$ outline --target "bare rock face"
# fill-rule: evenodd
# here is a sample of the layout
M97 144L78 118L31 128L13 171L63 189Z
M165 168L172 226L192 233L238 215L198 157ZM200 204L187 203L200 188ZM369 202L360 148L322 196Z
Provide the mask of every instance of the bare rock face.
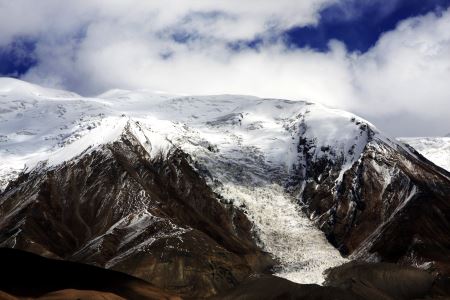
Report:
M450 295L450 277L437 276L423 270L409 266L402 266L398 264L384 263L370 263L358 261L353 261L326 271L326 280L324 284L327 287L332 287L342 289L350 293L355 294L363 299L370 300L425 299L449 299Z
M325 287L314 284L297 284L291 281L270 275L263 275L261 276L254 276L248 279L236 288L223 294L217 296L211 299L214 300L258 300L262 299L266 300L289 299L314 300L325 300L329 299L340 300L364 300L356 294L338 287Z
M265 300L280 299L325 300L329 299L362 300L437 299L448 299L449 294L448 280L434 276L423 270L408 266L401 266L397 264L383 263L370 263L353 261L326 271L326 280L323 286L312 284L297 284L284 279L269 275L252 276L237 287L213 298L219 300L235 300L239 299L252 300L267 299Z
M450 273L450 194L450 173L432 164L411 148L377 138L368 127L364 129L367 133L368 141L359 159L341 174L342 166L338 161L316 160L310 159L301 173L306 175L300 178L304 184L300 199L306 212L317 221L331 243L337 247L344 255L365 260L395 262L431 268L445 274ZM307 153L314 144L304 140L299 146L299 153Z
M426 271L408 266L400 266L395 264L383 263L373 263L351 262L344 265L331 269L327 271L327 280L325 285L330 287L341 288L360 296L362 299L373 300L384 299L382 300L401 299L421 299L427 296L435 295L439 292L435 288L437 280Z
M274 263L268 254L261 251L256 245L251 234L251 223L238 208L220 203L217 196L190 166L188 155L176 149L152 158L130 131L125 131L120 140L103 146L89 153L51 169L42 168L30 173L24 174L10 184L0 197L0 246L25 250L49 257L86 263L122 271L148 281L158 287L193 297L205 297L234 286L254 272L261 272L271 267Z

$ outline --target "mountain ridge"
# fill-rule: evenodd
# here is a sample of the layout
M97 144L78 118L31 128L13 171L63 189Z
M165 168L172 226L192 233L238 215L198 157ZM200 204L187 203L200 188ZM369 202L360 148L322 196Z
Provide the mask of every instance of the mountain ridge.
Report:
M54 207L66 212L54 231L82 232L73 236L91 235L82 248L69 237L77 250L66 258L129 272L164 288L164 279L171 283L175 293L199 295L185 286L193 265L203 272L193 281L203 286L202 295L211 295L237 284L252 271L262 272L271 269L276 275L301 283L322 283L324 270L348 261L340 255L371 261L386 261L418 266L442 273L448 272L450 264L447 260L450 242L445 233L450 227L444 216L449 213L450 174L432 164L412 148L385 135L369 122L352 114L308 102L231 95L213 96L175 96L145 92L114 91L97 98L84 98L74 94L12 91L0 88L0 122L7 125L0 127L1 160L0 179L10 184L0 195L1 245L20 247L11 242L17 231L25 237L32 235L19 220L48 212ZM178 278L166 278L162 274L177 264L169 264L158 271L160 257L150 251L141 258L139 250L146 240L153 240L156 253L168 251L171 261L179 263ZM170 249L173 220L188 234L186 252ZM199 261L188 267L182 257L187 254L214 260L220 267L211 273ZM39 199L35 213L21 213L32 199ZM47 256L53 256L33 244L21 243L28 250ZM203 252L193 246L201 238L210 246ZM91 216L96 202L101 210L99 221ZM225 251L225 260L217 260L216 251ZM131 206L143 199L145 204L135 209ZM101 169L113 171L119 178L112 177ZM162 240L170 240L169 248L160 244ZM48 245L58 246L53 242L41 242L44 248ZM220 233L217 228L228 228L228 234ZM120 220L111 216L122 210ZM105 253L95 254L104 245ZM119 193L125 183L125 196ZM210 221L195 223L203 217ZM196 214L196 206L205 208ZM197 185L198 195L191 189ZM417 224L409 224L414 216ZM78 207L86 207L77 214Z
M447 135L446 137L421 137L399 138L399 140L414 147L415 149L425 157L437 165L449 171L450 171L450 136Z

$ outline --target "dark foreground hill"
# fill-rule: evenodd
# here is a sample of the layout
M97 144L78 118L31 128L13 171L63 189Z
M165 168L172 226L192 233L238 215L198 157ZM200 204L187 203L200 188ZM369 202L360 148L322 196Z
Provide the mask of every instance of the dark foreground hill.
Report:
M293 299L316 300L322 299L351 300L367 299L371 300L418 299L447 299L450 295L450 279L435 277L424 271L414 268L382 263L377 264L359 263L349 263L342 266L331 269L327 272L326 286L297 284L287 280L270 275L257 275L251 276L235 288L210 299L215 300L230 300L234 299L251 300ZM178 296L161 290L144 281L119 272L77 263L44 258L37 255L14 249L0 248L0 300L27 299L66 300L76 300L161 299L182 299Z
M23 251L12 249L0 248L0 290L4 293L0 295L0 299L31 298L62 300L77 299L134 299L138 300L145 299L181 299L175 295L163 291L142 280L119 272L67 261L48 259Z

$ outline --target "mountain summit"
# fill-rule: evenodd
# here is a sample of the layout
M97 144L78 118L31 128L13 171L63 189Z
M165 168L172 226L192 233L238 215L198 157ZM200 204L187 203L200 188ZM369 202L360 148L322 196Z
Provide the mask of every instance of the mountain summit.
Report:
M325 270L353 259L394 262L426 268L442 274L449 273L450 226L445 216L450 215L450 174L429 161L409 146L385 135L369 122L350 113L307 102L234 95L206 96L180 96L142 91L113 90L93 98L85 98L73 93L47 89L11 79L0 79L0 184L0 246L25 250L49 257L86 263L125 272L148 281L157 287L193 297L204 297L216 294L236 285L253 273L269 272L299 283L322 283Z

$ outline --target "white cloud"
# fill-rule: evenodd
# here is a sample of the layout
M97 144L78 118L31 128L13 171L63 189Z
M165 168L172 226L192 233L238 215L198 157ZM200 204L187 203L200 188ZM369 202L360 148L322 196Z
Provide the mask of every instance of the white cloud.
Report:
M285 0L274 1L270 0L168 0L160 1L124 0L42 0L38 1L30 0L0 0L0 45L7 43L16 35L62 35L70 33L76 30L81 26L95 26L102 23L113 25L112 27L135 26L148 33L153 33L173 27L183 28L222 39L241 39L250 38L269 29L282 30L297 25L313 24L317 22L319 9L338 0L305 0L301 1ZM206 17L217 12L223 18L215 18L214 23ZM198 14L193 18L188 17L193 14Z
M95 94L111 88L145 88L180 93L201 94L234 93L311 100L358 112L393 135L441 134L449 131L450 107L450 32L450 11L437 15L431 14L403 22L393 31L385 34L366 54L349 53L341 42L331 41L329 52L322 53L307 49L288 49L276 34L293 26L317 23L319 9L334 2L330 0L302 1L289 0L275 1L250 0L244 1L224 1L198 0L182 1L94 0L88 1L30 0L0 1L0 45L7 44L16 36L29 36L38 40L36 51L40 63L25 75L24 79L43 84L67 88L86 94ZM263 43L256 49L244 48L234 52L226 44L241 39L249 39L262 36ZM174 33L188 38L187 43L178 43L172 39Z
M361 56L355 58L353 69L355 81L354 85L356 97L364 100L354 103L354 108L375 119L379 119L381 124L384 119L396 116L401 122L390 125L398 128L390 128L394 132L405 132L405 134L443 134L450 129L450 9L441 15L429 14L425 16L410 19L403 22L393 31L385 34L369 52Z

